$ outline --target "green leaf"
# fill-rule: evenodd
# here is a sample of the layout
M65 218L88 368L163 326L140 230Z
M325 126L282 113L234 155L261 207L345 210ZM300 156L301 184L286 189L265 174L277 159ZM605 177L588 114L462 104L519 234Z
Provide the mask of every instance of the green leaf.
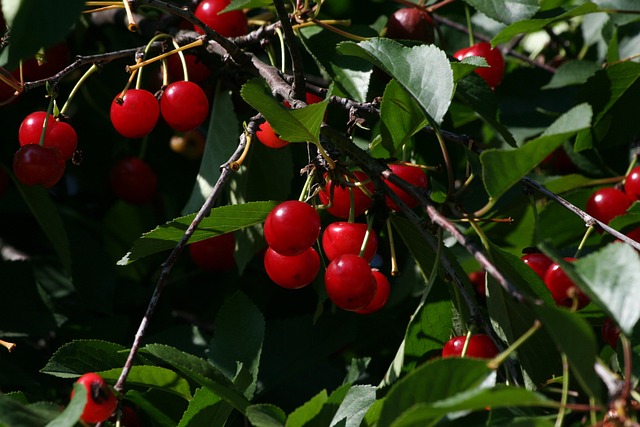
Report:
M152 425L163 427L174 427L178 424L177 417L171 415L170 411L179 408L172 400L171 405L168 405L166 401L157 401L158 396L153 394L153 391L143 393L136 390L129 390L126 394L126 399L132 402L137 407L152 421Z
M480 12L497 21L502 23L509 24L531 18L539 9L539 4L538 0L465 0L465 2L472 6Z
M274 3L270 0L232 0L228 6L219 13L224 13L229 12L235 10L249 9L253 9L270 6Z
M593 186L592 185L593 180L582 175L576 174L571 174L567 175L564 175L548 181L544 181L544 186L550 191L557 194L561 194L573 190L580 188Z
M287 418L285 426L288 427L301 427L318 415L327 401L328 397L326 390L323 390L301 406L294 410Z
M238 205L228 205L212 209L209 216L205 217L190 239L189 243L200 241L208 238L242 229L263 222L267 215L279 202L273 201L253 202ZM197 214L192 214L175 219L145 234L133 243L131 250L116 264L121 265L126 265L150 255L173 249L182 238L186 230Z
M526 34L536 32L556 23L587 14L598 12L599 8L594 3L588 2L550 18L523 20L510 25L498 33L491 41L493 46L510 41L516 36L522 33Z
M11 31L11 41L5 48L0 51L0 65L10 70L17 68L20 60L32 57L42 48L46 48L64 40L71 30L85 8L85 2L81 0L68 0L62 8L55 2L41 2L12 0L3 2L2 11L7 24Z
M563 63L556 71L553 75L549 83L542 87L542 89L553 89L562 88L567 86L580 85L586 83L588 79L601 69L600 65L591 61L581 61L576 60Z
M493 149L484 151L480 156L480 160L483 166L483 180L487 191L491 198L496 200L528 173L548 155L557 148L566 140L576 134L580 130L590 127L592 113L590 105L580 104L561 116L539 137L514 150Z
M232 408L218 396L210 390L206 388L198 388L195 392L193 397L190 401L187 409L184 413L177 427L209 427L213 425L223 425ZM218 416L224 416L223 420L217 424L214 423Z
M210 343L208 357L209 361L231 380L236 377L239 364L248 371L252 382L245 392L246 398L251 398L256 389L259 366L265 330L265 323L264 316L251 300L243 293L238 291L227 300L219 311L214 323L214 336Z
M130 371L127 377L127 384L131 384L148 388L153 388L165 391L187 399L191 399L191 389L189 383L179 375L173 371L162 367L154 366L133 366ZM100 371L99 374L106 380L111 380L114 384L122 373L122 368L119 368L106 371Z
M39 411L24 405L17 400L6 394L0 394L0 425L10 427L14 426L35 427L44 427L51 419L44 417Z
M252 426L259 427L284 427L286 420L286 415L284 411L275 405L269 404L256 404L248 407L246 411L246 415Z
M75 383L73 388L74 394L72 399L60 415L46 425L46 427L71 427L75 426L83 412L87 402L87 391L84 385Z
M263 80L256 78L244 84L241 90L241 95L246 102L261 113L270 124L274 130L282 139L292 142L308 142L319 143L319 137L320 129L328 103L327 100L298 109L288 109L273 97Z
M464 58L459 62L454 62L456 61L450 63L453 73L454 78L454 82L457 83L467 76L474 72L478 68L485 68L489 67L488 63L487 63L485 58L477 56L469 56Z
M75 340L60 347L51 357L47 363L40 372L62 378L73 378L81 375L87 372L106 371L124 366L127 357L126 348L121 345L99 340Z
M368 385L356 385L351 387L342 401L331 422L330 426L340 425L342 427L359 427L367 412L376 399L376 388Z
M414 99L403 87L398 84L396 80L392 80L387 86L383 95L380 107L382 145L388 152L391 157L395 157L407 142L409 142L412 136L428 124L424 115Z
M453 71L445 53L434 45L422 45L410 47L406 47L395 41L385 38L374 38L360 43L348 42L343 42L337 47L340 53L364 58L381 68L396 80L418 103L424 114L430 118L430 122L435 125L441 123L449 107L453 93Z

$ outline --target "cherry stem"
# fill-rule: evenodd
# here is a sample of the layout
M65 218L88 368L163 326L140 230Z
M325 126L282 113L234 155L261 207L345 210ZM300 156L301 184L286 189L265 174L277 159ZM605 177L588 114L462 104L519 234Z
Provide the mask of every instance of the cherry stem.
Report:
M323 158L327 163L328 164L328 168L332 170L336 168L335 162L334 162L324 149L322 145L318 142L312 142L317 148L318 151Z
M318 20L318 22L322 22L323 24L330 25L337 25L350 26L351 24L351 20L345 19L347 20L339 20L331 19L329 20ZM304 27L315 26L320 25L316 22L312 21L307 21L309 22L306 22L294 25L291 27L295 30L294 31Z
M491 360L488 364L489 369L496 369L513 353L524 343L538 330L541 328L542 324L539 320L535 320L532 326L522 335L515 341L504 351Z
M387 218L386 223L387 230L389 243L390 247L390 252L391 264L390 275L394 277L398 275L399 271L398 267L396 254L394 240L392 227L389 218Z
M195 47L203 45L203 38L199 38L195 41L175 49L156 56L145 61L139 62L134 65L128 66L126 68L128 72L133 72L140 68L162 59L181 51L187 50Z
M568 359L565 353L561 352L563 376L562 381L562 393L561 398L560 405L557 418L556 417L555 427L561 427L563 422L565 412L568 398L569 390L569 366Z
M308 174L306 180L302 189L298 200L302 202L306 202L313 178L315 174L315 169L312 169Z
M593 226L589 226L585 232L577 249L574 255L574 258L578 258L580 253L584 247L586 241L591 234L593 232L594 228Z
M474 37L473 28L471 20L470 11L469 7L467 3L465 3L465 14L466 20L469 39L469 46L473 46L474 42Z
M137 32L139 27L135 21L132 11L130 7L129 0L123 0L123 2L127 17L128 21L128 25L127 27L129 31L133 32Z
M440 132L439 127L435 126L432 126L440 146L444 161L447 171L448 184L447 189L447 199L450 199L454 189L454 176L453 169L448 151L444 140Z
M358 36L353 34L337 28L320 20L312 19L312 22L322 27L335 33L343 36L347 38L358 42L365 41L369 40L370 38Z
M282 73L286 73L286 54L284 38L281 28L276 28L275 31L278 36L280 43L280 50L281 54L280 63L280 69Z
M245 159L248 154L251 145L252 139L252 135L249 133L245 131L245 135L246 143L245 147L240 157L236 160L230 163L230 167L232 171L237 172L240 168Z
M282 31L284 35L284 39L291 61L292 72L294 79L292 86L294 98L300 100L305 100L306 90L306 79L304 73L304 69L302 55L294 32L291 25L291 21L288 13L286 10L283 0L273 0L273 4L281 24Z
M2 340L0 340L0 345L1 345L6 348L9 352L12 352L13 350L17 345L14 343Z
M96 64L92 64L92 65L83 75L78 81L73 88L70 93L65 103L60 111L60 114L63 115L66 111L72 100L80 88L88 78L95 72L100 68Z
M45 119L43 123L42 131L40 136L39 143L40 146L44 146L45 137L48 124L54 107L55 99L55 94L53 91L49 91L49 98L50 98L46 113Z
M466 354L468 349L470 339L472 335L472 331L473 330L469 329L466 334L465 340L462 351L460 357L465 357Z
M365 233L359 254L360 257L364 257L368 244L368 242L371 232L373 223L373 219L372 215L369 215L367 219L367 229Z
M348 188L349 194L349 199L350 205L348 218L348 222L350 223L354 223L355 221L355 199L354 190L353 188L349 186Z

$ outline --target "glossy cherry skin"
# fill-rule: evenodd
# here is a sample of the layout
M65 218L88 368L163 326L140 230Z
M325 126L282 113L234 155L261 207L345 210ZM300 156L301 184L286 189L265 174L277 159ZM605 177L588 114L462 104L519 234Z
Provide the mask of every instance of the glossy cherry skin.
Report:
M494 88L500 84L504 76L505 62L502 54L500 50L496 48L492 48L490 43L486 42L479 42L470 47L458 50L453 56L460 61L469 56L477 56L485 58L486 61L489 67L483 67L475 69L475 72L483 78L491 88Z
M383 308L386 304L390 295L390 285L386 276L376 269L372 269L372 273L376 282L376 291L373 300L363 308L354 311L359 314L369 314L378 311Z
M202 0L197 7L195 11L195 16L201 20L207 26L222 36L227 37L235 37L245 35L248 31L248 24L246 16L241 10L237 10L220 14L218 14L230 4L231 0ZM194 26L195 30L201 34L205 33L199 26Z
M608 344L614 349L617 349L618 341L620 333L620 330L613 320L610 318L606 318L602 325L601 334L603 341Z
M353 192L354 200L354 217L360 216L371 207L373 200L365 193L360 189L356 187L342 187L336 184L333 188L333 197L331 205L327 210L329 213L338 218L345 219L349 219L350 203L350 193ZM326 182L324 189L319 191L318 196L322 204L329 205L330 199L332 181L325 176ZM349 179L349 182L367 182L365 186L372 194L374 190L373 185L365 173L360 171L353 172L356 181Z
M189 131L198 127L206 120L209 110L209 105L207 97L201 87L194 83L189 81L178 81L168 85L164 91L160 101L160 109L162 116L172 129L181 132Z
M430 44L434 42L434 25L431 16L425 11L416 7L409 7L399 9L391 15L388 21L387 26L386 37L393 39L400 39L415 40Z
M637 166L626 176L624 186L624 191L627 196L633 201L640 200L640 166Z
M76 382L83 385L86 389L87 393L87 402L80 418L85 422L90 423L97 423L109 419L116 410L118 401L114 393L99 375L94 373L88 373L81 376ZM73 398L74 392L72 389L71 396Z
M621 191L611 187L607 187L598 190L593 193L587 202L586 208L586 212L590 215L606 224L607 224L615 217L624 214L631 205L632 201L626 194Z
M335 305L342 309L352 311L359 310L364 308L373 301L376 291L376 280L367 261L365 259L353 254L346 254L340 256L332 261L327 267L324 278L327 295Z
M120 94L117 95L112 102L110 110L110 116L112 124L118 133L127 138L142 138L151 132L154 128L158 120L160 113L160 109L158 101L151 92L141 89L128 89L122 99L122 103L119 102Z
M322 247L325 255L329 261L331 261L341 255L346 254L350 254L359 255L367 229L367 224L361 223L335 222L327 226L322 235ZM372 229L367 240L367 245L363 257L367 262L371 261L377 252L378 242L377 236L374 230Z
M194 263L204 270L214 272L227 272L233 270L236 266L234 255L235 247L235 238L231 232L203 240L191 243L189 247L190 256Z
M426 174L421 168L404 164L389 164L388 166L394 174L406 181L410 184L420 189L426 189L428 184L428 179ZM385 180L385 182L394 193L410 208L415 208L419 204L418 200L413 197L406 192L395 185ZM386 199L386 203L389 208L394 211L399 211L400 209L387 195Z
M129 157L122 159L113 166L110 173L110 181L111 187L116 196L128 203L135 205L140 205L150 202L155 196L157 185L157 178L156 174L145 161L137 157Z
M69 161L77 147L77 135L72 126L65 122L60 121L50 115L47 125L44 141L44 147L55 147L59 149L64 159ZM18 137L21 146L29 144L39 144L40 139L47 113L40 111L29 114L20 125Z
M574 294L577 299L577 305L576 309L580 309L589 304L590 300L575 284L564 272L557 263L552 263L549 267L544 278L544 283L550 291L554 300L558 306L572 307L573 303L572 294ZM576 260L575 258L564 258L565 261L572 262Z
M524 263L528 266L543 280L549 267L553 264L553 261L545 255L541 253L527 253L521 257Z
M465 357L473 358L490 359L494 358L498 354L498 350L489 336L485 334L477 334L472 336L471 334L465 355ZM452 338L444 346L442 352L442 357L461 357L467 337L463 335Z
M316 250L312 247L308 248L300 254L289 256L282 255L275 251L270 247L266 250L263 261L265 269L268 275L273 282L284 288L291 289L298 289L309 285L316 277L320 269L320 259Z
M184 52L184 57L187 68L189 82L191 81L197 84L202 84L208 79L211 74L211 70L203 63L199 60L198 56ZM185 78L183 71L182 62L177 54L167 57L169 75L172 81L179 80L184 80Z
M269 123L265 121L259 127L258 131L256 132L256 136L260 142L268 147L277 149L289 145L289 142L279 137L275 132Z
M59 150L55 147L46 147L35 144L29 144L21 147L15 154L13 161L13 169L16 177L23 185L33 185L40 184L47 188L51 187L57 183L63 175L65 170L65 162Z
M269 213L265 221L264 228L264 236L267 243L270 247L281 255L290 256L296 255L302 253L314 244L319 237L321 226L320 218L316 210L309 204L299 201L291 200L279 204Z

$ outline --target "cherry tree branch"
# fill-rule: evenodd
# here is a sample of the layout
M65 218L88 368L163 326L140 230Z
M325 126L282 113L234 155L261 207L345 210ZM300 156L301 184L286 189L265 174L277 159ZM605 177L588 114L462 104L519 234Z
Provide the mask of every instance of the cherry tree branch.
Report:
M295 99L305 101L305 80L303 63L301 54L297 42L296 37L293 31L290 18L282 0L272 0L279 18L284 35L284 39L291 59L293 76L294 78L292 86Z

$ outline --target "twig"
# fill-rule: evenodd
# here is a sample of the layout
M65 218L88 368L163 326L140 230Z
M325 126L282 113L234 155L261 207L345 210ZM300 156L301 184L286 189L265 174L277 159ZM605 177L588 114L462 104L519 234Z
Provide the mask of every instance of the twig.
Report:
M292 69L294 80L292 86L295 99L305 101L305 80L303 63L301 54L292 28L290 19L282 0L272 0L280 21L282 30L284 35L284 39L292 62Z

